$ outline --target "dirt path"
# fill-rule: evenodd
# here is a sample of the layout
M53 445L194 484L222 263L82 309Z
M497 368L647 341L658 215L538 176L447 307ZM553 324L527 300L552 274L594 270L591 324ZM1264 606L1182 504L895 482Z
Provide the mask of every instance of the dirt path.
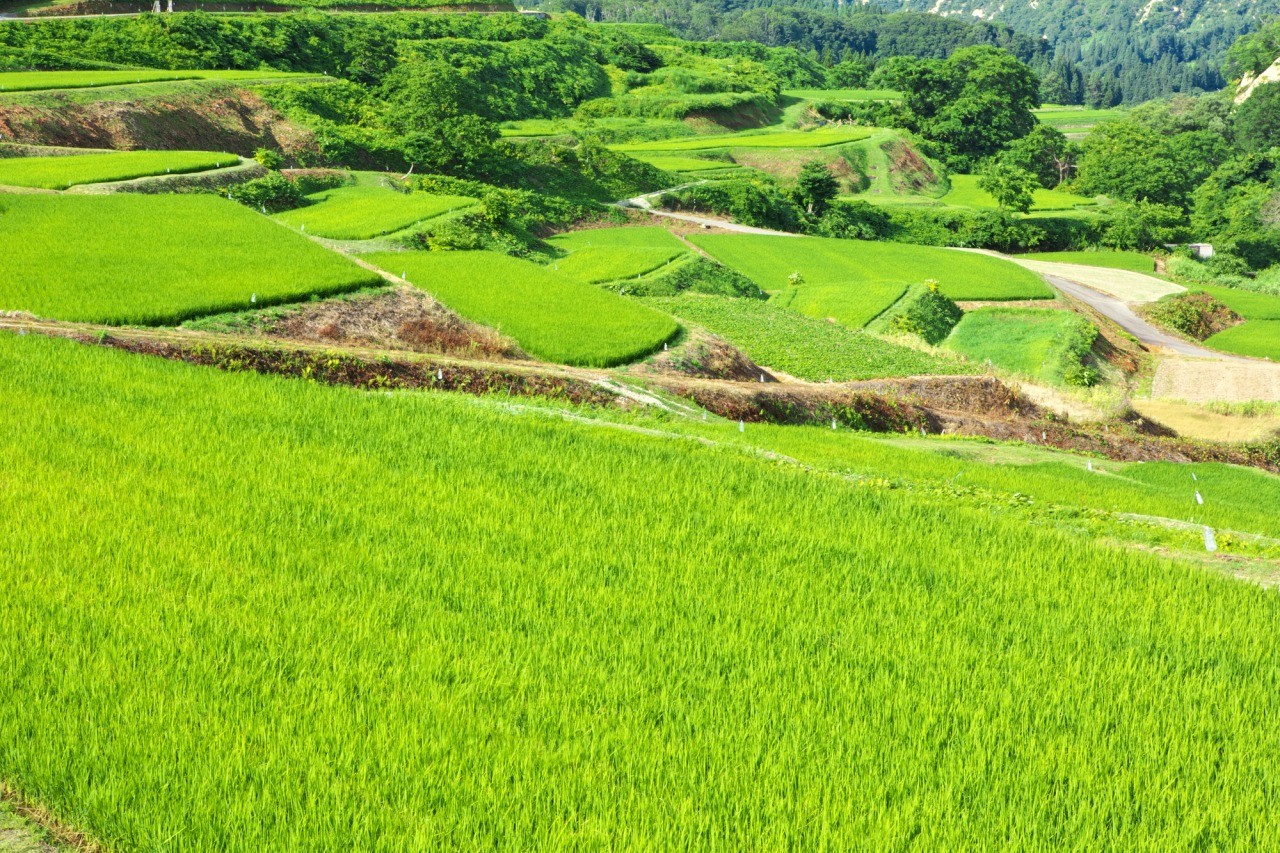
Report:
M1163 348L1187 357L1221 360L1234 360L1250 364L1254 363L1252 360L1220 353L1191 343L1158 328L1139 317L1129 304L1114 296L1104 293L1086 285L1053 275L1045 275L1046 280L1058 290L1068 296L1089 306L1110 319L1145 345Z
M698 225L704 228L712 228L745 234L790 237L799 237L797 234L743 225L725 220L667 211L653 208L651 200L668 193L705 183L707 181L696 181L656 192L621 200L613 205L625 209L638 209L653 215Z

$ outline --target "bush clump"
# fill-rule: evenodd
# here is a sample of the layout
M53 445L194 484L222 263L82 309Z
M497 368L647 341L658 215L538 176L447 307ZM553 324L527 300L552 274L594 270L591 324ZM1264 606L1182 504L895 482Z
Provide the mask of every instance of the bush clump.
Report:
M265 213L278 213L298 208L305 203L304 194L296 183L279 173L273 173L268 176L232 186L224 190L226 197L252 208L258 209Z
M1205 340L1221 331L1241 323L1243 319L1225 304L1206 293L1193 291L1166 296L1146 309L1147 318L1158 324L1200 341Z
M686 292L692 292L748 299L765 299L766 295L756 282L732 269L709 259L698 257L672 267L670 271L648 279L621 283L615 287L621 293L646 297L673 296Z
M875 325L893 333L914 335L934 346L946 339L963 316L963 312L955 302L940 292L937 282L930 280L921 285L913 286L901 300L889 309Z

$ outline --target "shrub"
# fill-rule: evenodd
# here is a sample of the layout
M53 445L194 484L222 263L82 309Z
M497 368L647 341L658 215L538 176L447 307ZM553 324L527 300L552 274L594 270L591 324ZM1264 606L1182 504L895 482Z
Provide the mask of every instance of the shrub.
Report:
M1223 303L1206 293L1195 291L1170 295L1147 307L1146 314L1149 319L1197 340L1205 340L1217 333L1242 322L1242 318Z
M274 173L265 177L229 187L224 192L227 197L250 207L255 208L267 213L278 213L300 207L304 202L304 195L296 183L279 173Z
M955 302L941 293L936 281L929 280L922 285L913 286L904 297L884 315L877 324L895 333L910 334L919 337L928 343L936 345L947 338L963 316L963 312Z
M746 276L707 258L696 257L687 262L674 265L669 272L646 279L621 283L614 288L623 293L640 296L672 296L687 292L691 292L751 299L765 299L766 295L756 283Z

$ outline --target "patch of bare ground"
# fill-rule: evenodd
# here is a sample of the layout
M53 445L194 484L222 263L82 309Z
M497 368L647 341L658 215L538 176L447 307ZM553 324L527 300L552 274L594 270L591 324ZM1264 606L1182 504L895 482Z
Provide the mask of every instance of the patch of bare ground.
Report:
M967 312L984 308L1036 308L1070 310L1070 306L1059 300L1051 299L1034 300L981 301L960 301L956 303L962 310Z
M660 352L633 368L633 372L740 381L758 380L762 376L768 377L765 381L776 381L769 373L751 360L740 350L721 338L700 330L695 330L688 333L680 343L669 350Z
M103 853L101 845L86 835L72 828L58 819L48 810L25 799L15 790L0 781L0 852L9 853Z
M1218 361L1196 358L1169 358L1160 359L1152 383L1151 394L1152 398L1176 400L1192 403L1227 402L1280 401L1280 364L1234 358Z
M287 120L253 92L230 85L200 82L189 85L174 84L174 93L157 96L141 96L134 100L101 100L84 102L61 93L43 93L22 97L12 96L0 102L0 138L23 144L123 150L144 149L224 150L249 157L259 146L280 149L290 156L314 148L314 133Z
M487 359L517 359L525 357L516 344L493 330L467 321L417 288L398 286L378 293L325 301L302 306L260 328L260 332L269 337L283 340L312 342L352 347L389 349Z

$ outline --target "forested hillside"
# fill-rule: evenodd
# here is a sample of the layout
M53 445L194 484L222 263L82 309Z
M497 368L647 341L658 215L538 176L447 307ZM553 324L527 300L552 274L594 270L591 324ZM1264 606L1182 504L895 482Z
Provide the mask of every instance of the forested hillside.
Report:
M1215 90L1227 83L1222 67L1230 45L1280 11L1280 0L1083 0L879 0L880 11L838 0L789 0L784 4L755 0L731 4L705 0L542 0L543 7L573 10L597 20L658 21L691 38L748 39L818 51L850 51L872 57L896 54L935 55L929 47L995 42L1011 49L1045 76L1047 101L1105 106L1139 102L1174 93ZM936 16L906 15L902 12L932 13Z

